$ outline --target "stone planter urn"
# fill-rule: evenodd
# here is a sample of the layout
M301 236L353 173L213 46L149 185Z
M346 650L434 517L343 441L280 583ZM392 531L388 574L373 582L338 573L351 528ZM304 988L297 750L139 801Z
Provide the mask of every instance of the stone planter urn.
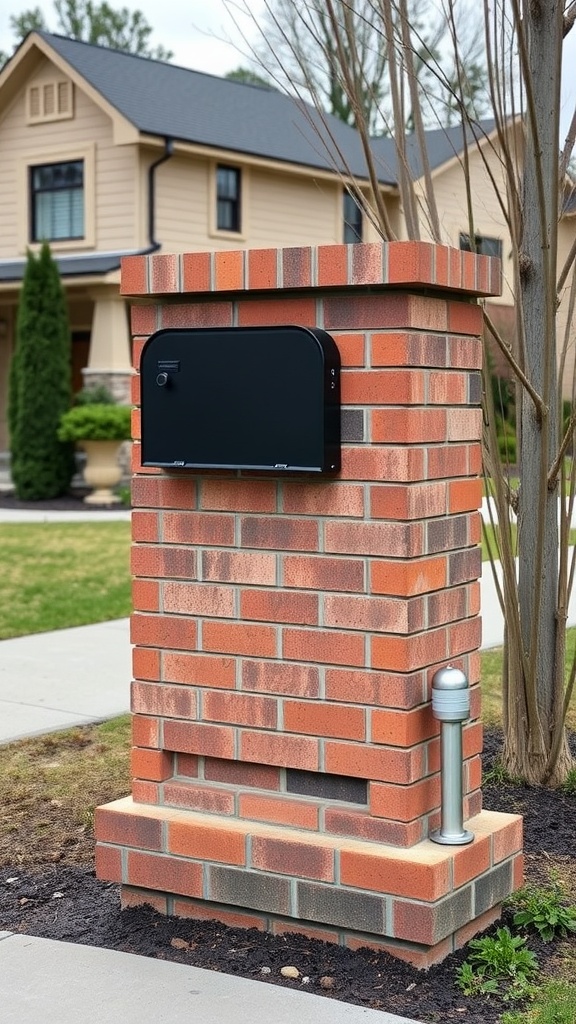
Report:
M120 482L122 475L119 459L122 442L114 440L83 440L80 445L87 455L83 473L86 484L92 489L84 498L85 504L106 505L120 502L119 496L113 492L112 488L116 487Z

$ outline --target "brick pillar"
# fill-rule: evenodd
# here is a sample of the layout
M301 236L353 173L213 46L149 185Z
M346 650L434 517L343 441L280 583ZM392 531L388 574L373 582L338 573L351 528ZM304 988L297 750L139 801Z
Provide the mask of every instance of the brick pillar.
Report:
M426 243L380 244L131 257L123 260L122 293L139 297L132 313L136 367L145 338L160 328L296 324L327 329L339 346L342 362L342 471L336 478L215 471L169 474L139 465L139 413L135 413L132 568L134 573L133 796L97 809L97 875L122 884L125 903L149 902L165 913L210 918L277 931L297 930L351 945L379 945L422 966L441 958L498 915L499 905L521 879L521 818L481 810L479 645L481 364L481 313L475 297L498 294L500 278L498 261ZM472 685L472 718L463 730L465 815L476 838L470 847L443 847L426 839L439 822L439 727L431 715L430 690L434 670L450 662L464 669Z

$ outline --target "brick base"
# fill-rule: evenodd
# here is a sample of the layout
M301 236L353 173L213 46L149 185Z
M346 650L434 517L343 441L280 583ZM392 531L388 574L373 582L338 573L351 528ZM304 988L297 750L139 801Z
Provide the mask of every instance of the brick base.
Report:
M375 945L422 968L438 961L493 920L503 899L519 884L521 871L521 820L518 816L484 811L466 823L476 836L469 847L442 847L427 840L407 850L338 836L310 835L295 829L136 803L130 797L97 809L96 869L99 877L122 884L124 903L147 902L166 914L219 919L230 925L274 931L294 930L353 947Z

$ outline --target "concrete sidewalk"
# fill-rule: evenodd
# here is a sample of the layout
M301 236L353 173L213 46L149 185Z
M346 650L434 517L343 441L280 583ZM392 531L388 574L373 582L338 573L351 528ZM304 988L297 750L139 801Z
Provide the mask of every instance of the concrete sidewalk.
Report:
M295 990L198 968L131 954L0 931L0 999L2 1024L75 1024L88 1021L92 1024L157 1024L162 1021L172 1024L292 1024L313 1019L316 1024L418 1024L413 1020Z

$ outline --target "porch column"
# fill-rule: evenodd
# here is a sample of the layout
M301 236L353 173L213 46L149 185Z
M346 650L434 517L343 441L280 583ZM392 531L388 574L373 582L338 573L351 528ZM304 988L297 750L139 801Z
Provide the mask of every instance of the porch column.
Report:
M90 297L94 302L94 306L88 366L83 370L84 385L88 387L100 384L107 386L117 400L124 403L130 403L131 353L131 345L127 310L125 302L118 294L117 285L90 291Z

